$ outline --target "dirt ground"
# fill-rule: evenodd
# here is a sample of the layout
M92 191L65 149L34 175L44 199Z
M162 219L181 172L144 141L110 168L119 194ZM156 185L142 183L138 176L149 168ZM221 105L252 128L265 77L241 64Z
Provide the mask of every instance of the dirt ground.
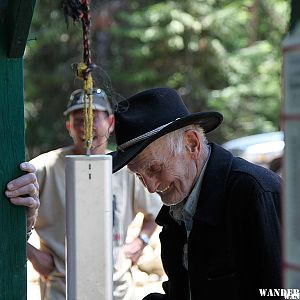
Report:
M161 283L167 278L162 268L160 257L160 245L158 236L161 228L157 228L150 241L149 245L145 247L144 252L139 261L138 265L132 268L133 277L136 284L136 299L139 300L151 292L162 292ZM27 263L27 300L40 300L39 283L38 285L39 278L38 274L33 268L30 262ZM131 226L130 226L128 234L128 241L139 233L139 227L143 218L142 214L138 214ZM38 237L34 234L30 237L30 242L37 247L39 247Z

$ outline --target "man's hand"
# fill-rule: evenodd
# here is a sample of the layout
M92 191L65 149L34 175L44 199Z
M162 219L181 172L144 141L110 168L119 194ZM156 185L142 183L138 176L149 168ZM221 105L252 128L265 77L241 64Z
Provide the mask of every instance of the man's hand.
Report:
M7 189L5 192L6 195L13 204L18 205L27 206L27 231L30 231L33 227L35 223L37 215L38 208L40 204L38 194L39 196L39 188L37 180L35 173L36 169L33 165L27 162L23 162L20 166L21 170L28 172L28 173L17 178L13 180L7 184Z
M130 243L124 245L123 250L126 256L126 257L131 259L133 265L135 265L142 254L145 246L142 240L138 237L137 237Z
M54 268L54 260L52 255L48 252L42 251L38 249L31 245L31 244L27 243L27 252L28 258L32 264L34 268L40 275L44 280L47 280L47 278Z
M131 259L133 265L135 265L138 261L138 260L143 253L143 250L146 245L142 239L138 236L130 243L124 245L123 250L126 256L126 257ZM142 224L140 234L141 235L145 234L146 236L151 237L157 226L152 216L144 215L143 223Z

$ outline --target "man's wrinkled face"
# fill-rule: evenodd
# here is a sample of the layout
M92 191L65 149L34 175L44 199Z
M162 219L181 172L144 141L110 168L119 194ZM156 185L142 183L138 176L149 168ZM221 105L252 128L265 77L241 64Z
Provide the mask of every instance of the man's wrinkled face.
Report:
M189 194L193 186L196 177L198 173L198 167L194 158L196 157L188 148L184 147L180 153L171 153L167 146L163 144L163 140L162 138L151 144L144 150L131 162L128 165L129 170L136 174L150 193L159 193L163 203L168 206L177 204L186 198Z
M93 113L93 138L91 150L91 154L104 154L107 145L107 141L111 132L113 131L114 127L114 116L110 115L108 116L106 112L94 110ZM69 118L66 124L68 131L74 142L75 148L77 154L84 154L86 151L84 137L84 113L83 109L81 110L77 110L70 113Z

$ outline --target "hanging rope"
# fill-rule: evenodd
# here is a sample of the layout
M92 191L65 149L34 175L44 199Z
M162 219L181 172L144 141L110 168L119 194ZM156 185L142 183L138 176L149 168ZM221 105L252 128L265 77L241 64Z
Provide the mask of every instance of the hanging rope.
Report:
M81 21L82 25L83 35L83 61L78 64L74 64L76 76L82 80L83 80L84 102L84 136L85 144L87 151L87 155L90 155L92 145L93 137L93 121L92 98L93 86L92 69L96 66L91 62L90 43L90 26L91 22L89 6L89 0L63 0L62 4L65 16L67 21L67 16L72 17L74 21Z

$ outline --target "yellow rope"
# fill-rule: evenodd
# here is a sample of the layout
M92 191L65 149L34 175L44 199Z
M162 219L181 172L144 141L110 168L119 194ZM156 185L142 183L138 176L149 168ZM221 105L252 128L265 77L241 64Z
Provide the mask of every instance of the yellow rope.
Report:
M92 101L93 81L92 76L90 72L88 73L87 77L85 77L87 66L84 62L80 62L77 67L77 77L79 77L82 81L83 79L83 87L84 93L83 97L84 101L84 135L85 143L87 150L87 154L90 154L90 150L92 145L93 135L93 116ZM86 99L88 99L88 106L86 103Z

